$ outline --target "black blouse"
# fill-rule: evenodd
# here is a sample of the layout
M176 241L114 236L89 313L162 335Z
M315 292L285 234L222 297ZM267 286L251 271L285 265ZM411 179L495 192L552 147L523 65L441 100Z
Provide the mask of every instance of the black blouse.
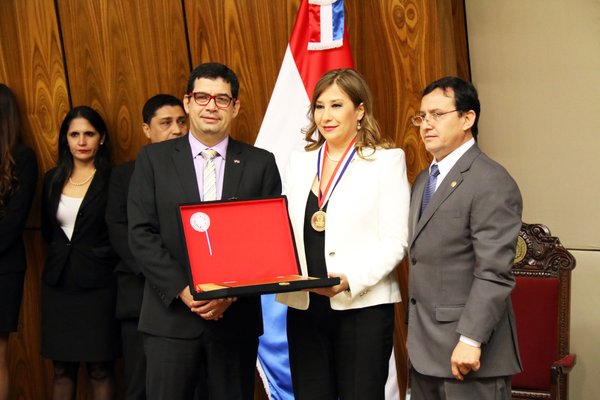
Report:
M311 191L309 191L305 213L304 224L304 245L307 264L308 276L323 278L327 276L327 270L325 258L325 237L326 231L320 232L313 229L311 225L311 218L314 213L319 210L317 196ZM318 313L331 310L329 298L314 293L310 293L310 302L309 309ZM324 205L323 211L326 211L328 203Z

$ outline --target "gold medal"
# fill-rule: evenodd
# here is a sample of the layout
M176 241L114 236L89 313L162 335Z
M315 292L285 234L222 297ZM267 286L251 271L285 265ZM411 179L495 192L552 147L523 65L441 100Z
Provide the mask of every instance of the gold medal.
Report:
M326 219L326 214L323 210L318 210L312 215L311 220L311 225L314 230L318 232L322 232L325 231Z
M340 179L346 171L346 169L352 160L356 151L354 147L357 138L354 138L348 145L342 157L335 167L331 176L324 189L323 188L322 173L325 166L325 159L328 155L328 145L326 141L319 151L317 161L317 169L318 195L317 193L319 210L314 213L311 217L311 225L314 230L318 232L324 232L326 228L326 214L322 208L324 207ZM341 171L338 175L338 171L342 165Z

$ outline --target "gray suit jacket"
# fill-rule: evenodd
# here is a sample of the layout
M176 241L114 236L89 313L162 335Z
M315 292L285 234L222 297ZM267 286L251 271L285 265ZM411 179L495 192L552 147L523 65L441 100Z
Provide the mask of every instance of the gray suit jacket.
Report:
M423 215L419 218L420 206L429 171L422 171L413 185L409 220L409 313L408 346L410 362L417 371L426 375L452 379L450 359L461 334L482 343L481 370L467 374L467 379L511 375L521 370L513 312L510 297L514 284L514 279L510 272L515 254L516 239L521 225L522 200L518 187L506 170L484 154L474 144L458 161L438 187Z

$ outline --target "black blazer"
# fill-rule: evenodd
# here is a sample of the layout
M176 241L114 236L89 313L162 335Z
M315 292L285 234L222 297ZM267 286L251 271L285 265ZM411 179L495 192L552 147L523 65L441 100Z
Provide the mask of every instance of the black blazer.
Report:
M0 218L0 273L21 272L25 270L26 266L26 258L22 235L30 209L35 192L38 174L38 167L35 153L29 148L21 144L17 146L14 156L15 164L15 174L18 180L18 184L17 188L7 200L4 216Z
M129 246L128 237L128 226L127 203L130 181L135 167L135 160L114 167L110 179L106 217L109 235L113 248L121 259L116 268L118 284L117 296L116 317L121 319L130 318L138 318L140 313L145 281L140 269L135 260Z
M131 249L146 279L146 283L139 326L139 330L158 336L185 338L199 337L203 332L222 338L234 340L240 337L256 337L262 333L262 318L259 296L241 298L230 306L220 321L206 321L190 311L178 297L181 290L189 284L184 245L178 222L178 205L182 203L200 203L200 197L188 136L146 146L139 152L130 186L128 208ZM237 141L230 138L226 156L222 199L239 198L252 198L279 195L281 191L281 181L274 157L271 153Z
M69 240L61 228L56 216L58 206L64 182L57 182L51 183L56 172L56 167L45 174L42 202L42 233L45 240L48 244L48 248L45 266L41 279L47 284L51 286L57 285L65 268L69 265L72 271L76 283L82 288L95 288L107 286L114 280L113 271L118 259L111 246L105 221L105 217L110 169L97 171L84 197L78 212L71 241Z

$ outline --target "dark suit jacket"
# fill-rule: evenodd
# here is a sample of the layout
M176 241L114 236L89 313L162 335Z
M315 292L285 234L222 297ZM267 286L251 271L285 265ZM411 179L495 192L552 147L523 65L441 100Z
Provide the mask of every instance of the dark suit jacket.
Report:
M52 182L52 178L56 172L56 167L45 174L42 201L42 233L45 240L48 244L48 249L45 266L41 279L48 285L53 286L58 283L65 268L69 265L72 271L76 283L82 288L95 288L107 286L114 280L114 268L118 259L111 246L105 221L105 216L110 170L97 171L84 197L78 212L71 241L68 239L57 220L56 215L64 182Z
M121 319L130 318L138 318L140 313L145 280L130 250L128 238L128 227L127 204L130 180L135 166L135 160L113 167L110 180L106 213L106 221L112 246L121 259L115 270L117 274L118 285L117 296L116 317Z
M5 201L6 206L4 216L0 217L0 262L0 273L21 272L25 270L26 266L26 261L24 245L22 239L22 235L30 209L36 187L38 172L38 167L35 153L30 149L23 145L18 145L14 154L15 166L15 175L18 181L18 185L16 189L9 198Z
M144 332L159 336L183 338L194 338L206 332L222 339L257 336L262 334L262 321L259 296L242 298L230 306L220 321L206 321L190 311L184 303L178 299L178 294L189 284L184 242L178 223L178 205L182 203L200 203L200 198L188 136L146 146L139 153L130 186L128 208L131 249L146 279L139 329ZM226 156L222 199L236 198L240 199L279 195L281 191L281 183L274 157L271 153L242 143L230 138Z
M420 219L419 210L428 175L427 168L418 176L413 186L409 220L409 312L408 347L411 364L421 374L452 379L450 360L451 354L461 334L482 343L481 370L467 374L467 378L511 375L521 370L518 352L514 318L510 297L514 284L514 279L510 272L515 254L516 239L521 225L522 202L518 187L506 170L484 154L475 144L458 161L439 186Z

